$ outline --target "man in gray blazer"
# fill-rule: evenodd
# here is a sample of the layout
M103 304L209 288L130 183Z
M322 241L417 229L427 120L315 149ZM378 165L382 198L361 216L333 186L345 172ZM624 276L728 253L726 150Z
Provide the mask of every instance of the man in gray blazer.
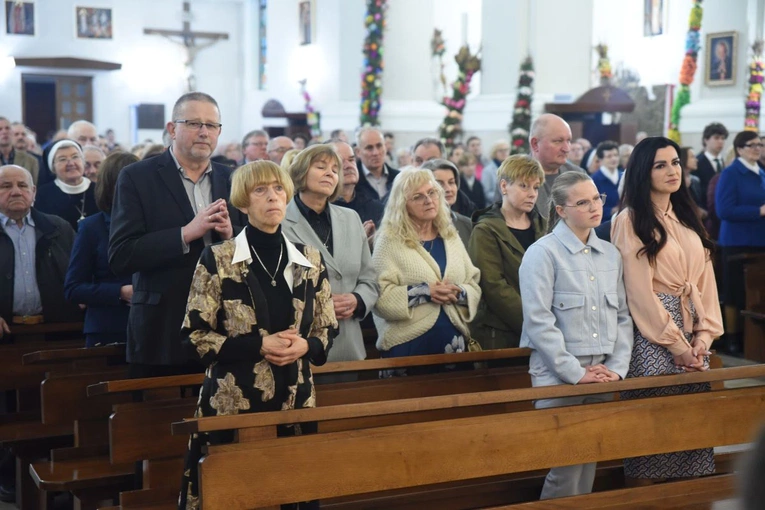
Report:
M321 253L328 272L339 326L339 334L335 338L328 356L328 361L352 361L366 359L366 352L359 322L372 310L379 296L379 290L376 273L371 264L371 255L365 232L358 214L353 210L327 203L330 221L332 250L323 244L301 210L297 202L300 197L296 196L287 206L286 216L282 226L284 234L292 241L316 247ZM340 304L347 302L350 294L356 299L355 309L347 311Z
M548 218L550 206L550 194L553 183L559 174L570 171L584 171L567 160L571 146L572 136L570 126L560 117L553 114L543 114L532 123L530 134L530 144L533 157L541 164L545 173L545 180L539 191L537 202L537 209L544 218Z

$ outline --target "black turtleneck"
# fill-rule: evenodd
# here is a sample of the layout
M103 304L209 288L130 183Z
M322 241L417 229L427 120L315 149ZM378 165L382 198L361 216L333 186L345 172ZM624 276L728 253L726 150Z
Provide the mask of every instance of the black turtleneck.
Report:
M250 267L257 279L268 304L270 327L270 334L288 329L292 325L294 318L292 299L292 292L284 278L284 271L288 263L288 257L286 245L282 235L281 225L275 234L266 233L249 224L246 228L246 235L253 259ZM276 286L272 286L271 282L272 278L267 273L275 274ZM282 252L280 263L279 261L280 251Z

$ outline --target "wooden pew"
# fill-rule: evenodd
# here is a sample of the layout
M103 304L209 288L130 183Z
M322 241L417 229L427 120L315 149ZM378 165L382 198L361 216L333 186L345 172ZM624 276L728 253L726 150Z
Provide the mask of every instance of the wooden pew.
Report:
M86 390L87 386L104 378L121 377L126 374L124 345L112 345L90 348L74 348L47 350L28 353L23 356L23 365L45 369L46 377L38 386L37 392L40 396L39 432L32 426L27 433L28 438L41 448L48 447L44 453L39 451L34 455L18 455L17 482L23 490L16 490L28 502L21 506L25 508L45 507L48 498L47 491L56 491L60 489L55 483L42 483L35 475L43 471L41 467L46 466L49 472L47 481L53 481L52 473L57 473L59 481L63 475L61 469L75 459L88 459L81 462L77 470L77 487L81 487L91 471L101 469L93 460L102 454L108 460L108 431L106 424L112 402L104 399L88 400ZM59 442L48 444L48 430L66 430L67 440L65 444ZM50 461L38 461L43 457L50 457ZM37 472L33 469L34 465L38 466ZM104 423L98 427L99 420Z
M606 391L617 391L765 376L765 365L722 369L700 373L634 379L601 385L565 386L488 392L258 414L194 419L172 425L174 433L187 435L193 432L237 429L239 443L210 447L201 464L201 496L205 509L230 508L268 508L283 503L353 495L536 470L553 466L604 461L679 450L746 443L765 415L765 386L706 393L497 414L477 417L323 433L321 422L421 411L593 394ZM318 420L320 433L291 438L276 438L275 425ZM331 476L322 476L312 466L331 466ZM249 470L252 465L269 465L269 470ZM626 430L641 431L624 439Z
M170 424L193 415L197 404L197 398L179 398L178 387L201 383L201 378L195 375L105 382L88 387L89 395L132 394L139 402L117 405L110 419L110 450L112 464L143 461L143 490L120 493L120 502L123 509L140 507L159 502L172 506L177 499L182 470L182 460L186 450L188 438L171 435ZM317 385L317 399L320 406L339 403L372 402L407 397L412 398L502 388L529 386L528 367L527 363L529 351L525 349L510 349L503 351L488 351L484 353L464 353L453 355L420 356L390 360L370 360L358 362L331 363L317 368L317 372L333 374L425 365L442 364L455 361L468 362L503 359L517 361L520 366L387 379ZM412 414L405 418L423 420L429 417ZM164 395L168 400L147 400L159 394ZM430 419L439 418L435 414Z
M71 367L61 363L52 364L40 363L33 365L23 363L23 358L33 352L66 348L84 347L84 340L75 338L82 329L82 322L70 323L46 323L35 325L10 325L12 332L8 343L0 343L0 392L14 395L15 411L0 415L0 446L10 451L16 458L16 479L17 495L16 504L21 508L28 508L35 495L34 485L30 486L27 466L30 460L47 456L50 449L71 444L72 425L46 425L41 422L40 411L40 385L50 371L65 371Z
M746 301L746 309L741 312L744 319L744 358L765 363L765 254L747 254L744 260L744 266Z

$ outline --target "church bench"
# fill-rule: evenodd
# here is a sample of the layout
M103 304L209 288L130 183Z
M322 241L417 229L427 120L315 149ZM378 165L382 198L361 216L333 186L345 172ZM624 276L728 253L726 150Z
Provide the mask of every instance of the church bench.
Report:
M736 476L729 473L695 479L676 481L649 486L592 493L592 494L518 504L492 507L485 510L567 510L594 509L629 510L654 509L696 509L711 508L714 503L732 498L736 488Z
M170 487L169 499L176 500L188 438L171 435L170 424L193 415L197 405L197 398L179 398L179 388L202 381L197 374L156 378L101 382L88 388L88 395L131 394L138 401L114 406L110 422L110 451L112 464L143 461L143 489L120 494L131 504L122 503L124 508L135 506L131 497L143 495L140 507L152 500L152 495L162 495L162 489ZM318 406L334 403L371 402L405 397L414 398L436 394L447 394L510 387L529 387L527 360L528 350L510 349L505 352L469 353L330 364L320 368L327 373L341 373L350 371L386 369L390 367L415 366L419 364L442 364L446 361L472 361L486 359L516 359L522 366L424 375L387 379L317 385ZM165 400L146 400L158 394L173 396ZM406 417L407 420L426 418L413 414Z
M16 391L17 412L5 415L0 425L0 443L16 457L16 471L17 505L21 508L34 508L37 501L37 489L29 474L29 466L31 462L48 457L51 449L72 445L75 430L73 420L43 423L41 408L41 385L46 377L92 371L103 370L110 363L124 359L124 355L112 346L84 349L82 340L63 340L47 342L21 342L0 347L0 353L2 357L3 389L12 388ZM36 325L45 327L49 332L51 325Z
M531 351L524 348L513 348L487 351L429 355L398 358L374 359L346 362L333 362L317 367L312 367L312 373L317 374L333 374L375 372L386 369L440 365L458 363L478 363L494 360L505 360L516 361L518 366L528 366L528 357ZM96 395L107 393L158 390L177 387L201 385L204 379L204 374L185 375L138 379L103 381L88 388L88 395ZM373 375L376 381L376 372Z
M297 500L320 499L549 468L553 466L602 461L663 452L747 442L765 411L765 386L705 393L547 409L339 432L321 433L293 438L275 438L275 424L330 420L408 412L412 410L457 407L523 401L689 383L720 381L765 376L764 365L715 370L708 372L634 379L600 385L567 386L511 390L370 404L359 404L259 414L194 419L172 425L176 434L232 429L239 430L239 443L210 447L201 464L201 491L205 508L262 508ZM309 466L333 465L332 479L288 476ZM247 467L267 460L272 469L254 474ZM642 433L625 441L624 431L639 428ZM253 491L252 487L266 487L267 491Z
M108 453L108 418L115 403L130 401L130 395L106 395L89 398L86 391L87 387L105 379L122 378L127 376L126 366L106 367L103 371L49 376L41 385L42 409L42 422L47 425L68 425L73 427L74 441L73 447L51 450L51 460L31 463L28 470L32 480L39 490L41 506L47 502L47 491L72 491L79 505L88 506L104 498L104 488L109 488L114 495L133 481L133 465L110 465Z
M746 301L746 309L741 312L744 319L744 355L746 359L761 362L765 362L765 254L749 254L744 266Z

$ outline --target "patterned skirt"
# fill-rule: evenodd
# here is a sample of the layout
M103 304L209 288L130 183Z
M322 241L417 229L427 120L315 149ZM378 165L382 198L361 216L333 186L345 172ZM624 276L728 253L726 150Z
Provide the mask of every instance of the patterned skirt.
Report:
M699 476L713 474L715 470L714 457L712 448L694 450L630 458L624 461L625 475L632 478L662 479ZM630 366L627 377L636 377L679 374L683 371L675 368L673 355L665 348L650 342L634 327L634 344ZM707 383L648 389L622 392L620 396L622 400L675 395L710 391L712 387ZM680 297L660 293L656 293L665 309L669 312L678 328L683 329L683 323ZM694 322L698 321L692 302L691 309ZM691 341L691 334L686 334L687 339ZM708 358L704 362L708 367Z

